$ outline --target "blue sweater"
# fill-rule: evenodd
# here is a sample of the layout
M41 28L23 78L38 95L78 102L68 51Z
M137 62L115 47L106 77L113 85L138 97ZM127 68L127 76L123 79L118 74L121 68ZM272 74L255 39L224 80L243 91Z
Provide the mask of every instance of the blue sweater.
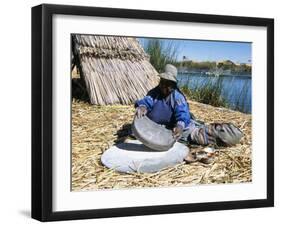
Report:
M182 93L176 89L172 91L172 92L166 99L172 107L174 123L178 125L180 125L184 128L185 128L189 125L190 121L189 105L188 104L185 98ZM160 91L159 86L157 86L148 92L148 93L143 99L139 100L135 103L135 107L141 106L142 105L146 107L149 113L153 108L154 104L160 99L162 99Z

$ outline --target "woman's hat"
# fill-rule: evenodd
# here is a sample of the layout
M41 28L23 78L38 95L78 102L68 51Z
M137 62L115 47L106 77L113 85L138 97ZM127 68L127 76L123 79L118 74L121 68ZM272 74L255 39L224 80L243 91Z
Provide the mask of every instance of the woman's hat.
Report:
M159 75L160 79L161 78L175 82L177 82L177 68L174 66L170 64L167 64L165 67L165 72L164 72L160 74Z

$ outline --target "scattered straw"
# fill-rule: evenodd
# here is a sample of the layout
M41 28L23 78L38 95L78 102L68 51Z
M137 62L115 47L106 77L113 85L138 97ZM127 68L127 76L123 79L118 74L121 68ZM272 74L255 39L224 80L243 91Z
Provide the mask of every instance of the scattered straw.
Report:
M146 173L142 174L136 173L127 174L108 169L101 164L100 158L103 152L115 143L123 141L129 127L127 124L131 123L134 115L134 109L132 105L119 105L95 106L88 103L73 99L72 106L72 191L100 189L140 188L145 187L175 186L180 186L204 184L237 183L246 182L250 182L252 178L251 163L251 115L246 114L222 108L217 108L207 105L189 101L191 110L198 119L209 123L214 122L231 122L243 130L244 136L239 144L233 147L217 149L214 159L214 162L209 165L197 162L189 164L183 163L176 166L164 169L159 172L151 174ZM200 151L203 147L192 146L190 151Z

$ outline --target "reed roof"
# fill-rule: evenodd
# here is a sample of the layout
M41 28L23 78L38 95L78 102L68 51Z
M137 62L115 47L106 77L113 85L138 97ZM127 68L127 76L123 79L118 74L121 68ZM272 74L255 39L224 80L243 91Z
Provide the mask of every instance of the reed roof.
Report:
M82 78L85 82L86 87L89 97L91 103L96 105L119 104L130 104L146 95L149 90L156 86L159 80L157 71L154 68L149 61L149 57L141 46L136 38L130 37L84 35L76 34L72 36L73 40L73 47L74 55L77 59L79 71Z

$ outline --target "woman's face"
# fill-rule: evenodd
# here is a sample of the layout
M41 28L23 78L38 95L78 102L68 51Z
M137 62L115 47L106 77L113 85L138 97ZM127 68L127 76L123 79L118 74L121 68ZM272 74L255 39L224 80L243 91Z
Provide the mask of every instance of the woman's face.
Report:
M164 97L168 96L172 91L175 85L173 81L168 80L164 79L161 78L160 81L159 86L161 93Z

